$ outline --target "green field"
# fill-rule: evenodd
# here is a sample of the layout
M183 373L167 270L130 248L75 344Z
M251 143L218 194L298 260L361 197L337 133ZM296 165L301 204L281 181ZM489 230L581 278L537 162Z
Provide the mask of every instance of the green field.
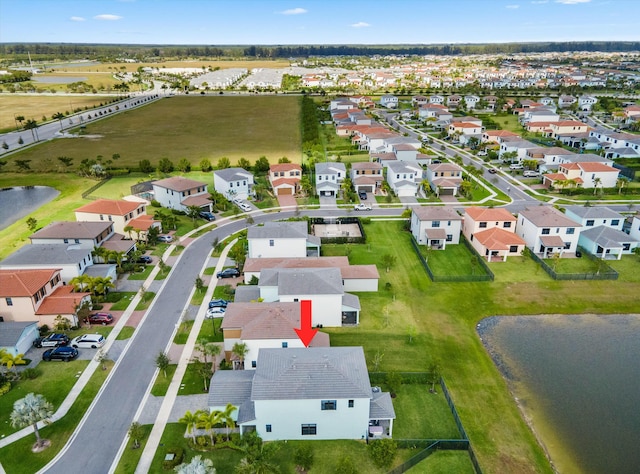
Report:
M108 158L117 153L121 156L113 166L138 168L140 160L147 159L155 166L161 158L168 158L176 165L181 158L186 158L194 166L198 166L202 159L209 159L214 166L220 157L228 157L232 163L243 157L252 162L265 155L272 164L284 156L294 162L301 162L301 133L299 124L300 108L300 97L263 96L259 97L241 96L189 96L167 98L137 109L121 113L88 125L83 132L91 138L56 139L13 155L10 159L31 160L32 169L48 157L54 167L58 164L56 158L62 156L73 158L75 167L85 158L94 159L99 155Z

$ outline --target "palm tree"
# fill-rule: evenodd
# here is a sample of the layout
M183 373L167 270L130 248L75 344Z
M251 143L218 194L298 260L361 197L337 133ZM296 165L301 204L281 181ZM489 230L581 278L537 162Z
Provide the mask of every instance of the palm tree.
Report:
M129 239L132 239L131 234L134 230L134 227L130 225L126 225L123 230L128 235Z
M227 441L229 441L230 432L230 428L235 427L235 422L232 417L233 412L237 410L235 406L230 403L229 402L226 406L224 411L220 412L221 418L226 427Z
M598 189L598 187L602 185L602 181L600 177L596 177L593 181L594 187L594 194L595 196Z
M64 113L58 112L52 115L53 120L54 119L59 120L61 131L63 130L62 121L65 117Z
M183 417L178 420L179 423L183 423L187 425L187 433L192 435L194 443L195 441L195 430L199 422L200 410L193 413L191 411L187 411Z
M199 412L199 423L205 430L209 432L211 442L211 446L215 444L214 431L214 427L219 424L223 423L223 419L222 414L219 410L215 410L210 412L203 411Z
M216 358L221 352L221 346L215 343L209 342L204 339L199 339L196 344L196 348L204 357L204 362L208 364L208 356L212 356L212 373L215 372L216 362Z
M115 288L114 284L111 277L94 277L93 280L93 293L97 296L99 295L106 296L109 289Z
M31 131L32 135L34 141L39 141L39 136L38 138L37 131L38 125L36 121L32 119L30 119L25 122L24 128Z
M46 445L46 441L41 438L37 425L41 420L46 424L50 423L50 419L53 415L53 405L49 402L40 394L29 393L23 398L15 402L13 410L10 416L12 427L22 428L30 425L33 427L36 438L36 442L35 447L40 448Z
M192 219L192 222L195 226L195 221L199 216L200 211L201 213L201 209L199 206L191 205L192 206L187 206L186 213L186 215Z
M4 366L9 370L13 370L14 374L17 365L25 365L26 361L23 358L24 354L20 354L14 355L5 350L0 350L0 364Z
M78 276L71 279L69 283L73 286L75 291L83 292L91 287L92 279L89 275L83 274Z
M232 349L232 354L238 357L239 361L237 365L239 369L240 368L244 369L244 359L249 351L248 347L246 343L235 343ZM235 364L234 367L235 369Z

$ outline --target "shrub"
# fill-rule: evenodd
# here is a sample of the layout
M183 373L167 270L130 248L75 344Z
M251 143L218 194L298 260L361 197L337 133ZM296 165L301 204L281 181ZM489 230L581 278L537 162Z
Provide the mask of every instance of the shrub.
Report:
M390 438L384 438L386 439L374 440L368 446L369 454L373 461L378 467L385 468L389 468L393 462L397 452L397 445L396 441Z
M176 447L167 450L167 454L174 454L174 457L171 461L167 460L163 461L163 470L172 470L178 465L182 463L184 456L184 449L180 447Z
M9 381L5 381L4 383L0 383L0 396L1 396L7 393L11 390L11 382Z
M43 325L39 327L39 330L40 336L44 336L47 335L50 331L50 329L48 325L44 324Z
M337 463L334 472L337 474L358 474L358 470L354 462L350 457L345 455L340 458Z
M310 469L313 463L314 455L313 450L310 444L304 444L296 449L294 453L294 461L302 470L307 471Z
M161 206L160 202L154 199L152 199L151 202L151 206L153 207L160 208Z
M26 380L32 380L36 378L40 375L40 371L36 368L25 368L21 373L21 379Z

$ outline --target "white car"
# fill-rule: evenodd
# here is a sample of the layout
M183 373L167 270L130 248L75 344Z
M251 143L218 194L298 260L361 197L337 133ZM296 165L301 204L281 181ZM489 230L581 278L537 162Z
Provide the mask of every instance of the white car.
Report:
M105 344L106 340L102 335L98 334L84 334L73 339L70 344L72 347L77 348L81 347L84 348L97 348L101 347Z
M159 235L157 239L158 239L159 242L167 243L171 243L173 241L173 237L170 235Z
M206 318L210 318L223 317L225 313L225 308L223 307L215 307L207 309Z
M250 206L246 203L240 200L241 201L235 203L245 212L251 211L251 206Z
M357 211L369 211L372 209L370 205L360 203L354 205L354 210Z

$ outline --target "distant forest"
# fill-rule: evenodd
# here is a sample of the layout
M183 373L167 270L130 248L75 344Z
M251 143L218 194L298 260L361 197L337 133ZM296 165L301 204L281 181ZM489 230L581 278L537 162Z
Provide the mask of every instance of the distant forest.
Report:
M640 42L598 41L586 42L546 42L524 43L468 44L398 45L300 45L280 46L276 45L246 46L219 46L139 45L75 44L35 43L0 43L0 55L6 59L21 59L30 53L33 58L43 59L66 58L81 58L94 59L124 57L149 60L155 58L161 59L186 57L197 58L239 57L246 58L294 58L320 56L350 56L393 55L453 55L530 53L584 51L593 52L623 52L640 51Z

